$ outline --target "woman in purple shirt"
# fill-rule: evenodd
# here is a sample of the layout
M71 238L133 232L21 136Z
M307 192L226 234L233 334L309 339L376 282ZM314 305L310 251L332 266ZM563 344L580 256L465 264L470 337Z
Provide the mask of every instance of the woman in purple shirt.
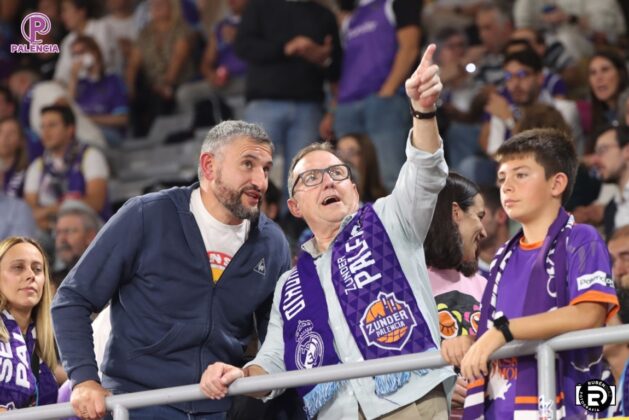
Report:
M105 69L103 55L96 41L92 37L80 35L76 38L71 48L73 60L71 74L68 85L68 90L70 95L95 124L99 126L110 146L114 147L119 145L123 140L128 122L129 107L127 89L121 77L115 74L105 74Z
M57 366L57 362L50 311L51 296L48 264L43 250L39 244L31 239L23 237L9 237L0 243L0 333L0 408L0 412L27 407L55 403L57 396L57 384L53 372Z

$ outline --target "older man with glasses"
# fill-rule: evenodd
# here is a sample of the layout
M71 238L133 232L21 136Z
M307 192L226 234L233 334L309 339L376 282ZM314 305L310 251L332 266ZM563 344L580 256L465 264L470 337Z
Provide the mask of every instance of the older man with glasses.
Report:
M396 186L390 195L359 209L359 197L349 169L326 144L313 144L303 149L295 156L290 167L288 185L290 195L288 206L292 215L304 219L315 236L303 245L296 267L282 276L276 288L267 338L256 358L243 369L221 363L210 365L201 378L201 388L210 398L219 399L225 396L230 383L241 377L367 360L384 357L438 350L440 341L437 312L428 279L423 250L423 244L433 213L438 193L444 186L447 169L435 118L435 105L442 88L437 66L431 62L436 46L430 45L418 68L406 82L406 90L411 103L413 127L406 145L407 160L401 170ZM363 419L448 418L447 394L452 390L454 375L450 368L417 370L320 384L298 388L308 416L320 419L358 418ZM268 395L256 395L270 399L282 392L277 390Z

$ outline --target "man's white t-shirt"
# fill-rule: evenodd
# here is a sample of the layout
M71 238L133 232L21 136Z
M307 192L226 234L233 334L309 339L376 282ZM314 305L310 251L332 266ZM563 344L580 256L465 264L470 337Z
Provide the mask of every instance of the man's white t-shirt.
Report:
M205 208L201 199L200 189L198 188L192 192L190 204L190 210L193 214L200 229L206 250L211 266L213 279L215 283L219 280L231 260L247 238L250 226L250 220L245 220L238 225L228 225L219 221L210 214Z

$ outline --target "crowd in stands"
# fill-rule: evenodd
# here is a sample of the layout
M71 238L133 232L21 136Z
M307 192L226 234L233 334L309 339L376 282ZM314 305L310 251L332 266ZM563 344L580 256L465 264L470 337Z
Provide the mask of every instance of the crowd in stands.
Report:
M113 269L97 272L117 252L114 233L147 235L146 241L174 234L164 225L149 235L137 226L147 203L133 197L161 185L184 187L159 197L187 201L197 223L221 234L220 245L204 236L179 238L182 243L204 244L215 284L224 271L241 282L244 278L225 269L249 242L249 229L260 229L279 249L256 249L255 273L276 273L272 282L244 297L247 314L235 312L224 295L212 311L225 311L222 327L235 334L199 360L239 366L212 374L245 375L276 372L275 360L259 347L270 321L271 338L278 340L272 317L273 287L288 266L284 248L291 250L290 266L296 267L312 240L316 245L322 230L297 195L300 187L352 180L361 205L386 202L402 187L415 120L431 118L431 112L409 108L408 82L417 68L429 44L440 87L435 113L448 174L439 193L424 199L435 210L431 223L415 215L423 230L408 242L421 256L420 279L431 286L436 306L437 338L445 359L461 368L461 375L440 381L453 390L450 419L478 412L478 394L502 385L498 377L516 358L482 367L482 347L498 349L498 340L480 320L499 320L498 312L516 320L545 321L534 317L554 307L580 307L581 324L545 332L549 337L569 330L629 323L629 2L621 0L87 0L1 0L0 13L0 242L0 331L0 364L4 342L40 356L41 366L28 365L28 382L43 384L38 400L18 387L7 392L0 383L0 411L53 402L53 381L62 386L66 402L77 381L100 382L93 372L66 375L60 363L71 351L61 343L61 357L53 346L50 300L62 284L68 284L56 306L76 304L73 293L82 294L85 322L112 299L120 306L119 283L154 278L156 269L183 257L168 246L155 249L153 268L120 256L117 286L103 290L92 281L114 278ZM577 248L587 244L589 261L560 257L569 267L566 294L525 308L508 309L517 287L506 279L501 294L490 296L484 289L498 288L502 274L519 278L513 267L529 265L528 275L540 274L532 255L556 250L533 227L542 210L556 213L545 228ZM239 129L258 146L249 165L262 168L269 186L254 178L247 187L239 168L214 171L237 158L203 162L207 132L229 118L252 124L215 132L217 146ZM569 192L557 195L550 185L547 200L553 203L528 218L504 203L507 190L537 170ZM270 232L248 222L253 216L238 205L238 195L220 218L199 216L210 201L195 191L214 184L223 195L237 187L265 213L281 230ZM231 412L234 419L261 412L266 416L304 416L296 391L262 408L239 398ZM35 36L44 44L57 44L60 52L11 53L13 44L26 44L24 18L35 11L47 15L51 27ZM16 259L32 267L35 292L24 300L18 291L3 286ZM619 385L629 357L628 343L603 348L609 369L607 381ZM311 173L310 180L296 175L300 158L322 152L334 154L332 166ZM159 316L149 324L156 329L111 348L123 352L130 343L146 345L159 334L179 340L178 326L166 330ZM487 419L531 409L522 404L485 406ZM583 291L573 264L581 275L608 273L597 289ZM110 331L108 307L94 331L102 353ZM517 321L510 326L516 339L541 339ZM366 405L359 394L360 415L373 419L385 412ZM80 262L81 273L92 276L89 295L73 269ZM520 359L522 377L533 378L534 362ZM227 412L227 405L199 405L182 408ZM525 175L510 167L521 160L531 167ZM574 151L574 168L549 162L554 158L568 162ZM629 414L629 407L611 407L608 415ZM574 390L561 389L572 396L560 404L570 413ZM140 254L141 243L128 242L123 249ZM192 289L200 271L187 265ZM202 335L204 317L182 312L199 322L197 335ZM111 383L127 391L135 378ZM252 313L263 318L261 332L250 320ZM522 292L527 299L542 286L531 285ZM104 225L103 239L84 255ZM156 381L132 390L173 385ZM113 318L127 322L119 308L112 306ZM497 272L489 267L495 258L506 264ZM63 367L75 369L84 360L77 357ZM208 397L221 395L206 379ZM527 397L513 386L507 398ZM540 152L539 138L556 143ZM147 297L135 314L156 303ZM175 254L166 262L159 254L167 249ZM312 152L307 146L315 141L326 145ZM565 356L566 364L580 358L585 353ZM567 386L581 376L565 373ZM369 358L352 348L346 356ZM97 418L91 407L81 418ZM9 311L19 301L23 311ZM10 338L21 330L22 342ZM334 398L332 406L348 408ZM244 361L255 363L241 372Z

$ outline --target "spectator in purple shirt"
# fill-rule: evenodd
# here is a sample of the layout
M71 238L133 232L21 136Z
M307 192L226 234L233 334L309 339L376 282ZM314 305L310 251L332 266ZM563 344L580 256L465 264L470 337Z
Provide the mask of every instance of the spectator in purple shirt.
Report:
M115 147L123 141L128 121L128 97L125 85L121 77L115 74L105 74L105 70L102 53L96 41L92 37L79 35L70 47L73 59L68 87L69 95L74 98L78 105L93 122L99 126L109 145Z

